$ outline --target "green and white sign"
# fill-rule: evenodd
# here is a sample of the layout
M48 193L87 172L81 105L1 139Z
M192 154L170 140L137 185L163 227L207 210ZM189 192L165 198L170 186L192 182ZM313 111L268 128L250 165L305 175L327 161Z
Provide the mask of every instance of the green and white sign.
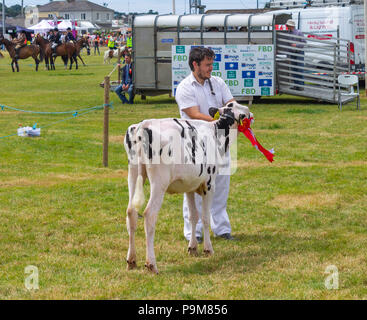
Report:
M233 96L269 96L274 95L274 45L211 45L205 47L210 47L215 53L215 60L213 64L213 69L212 76L217 76L222 78L226 83L230 89ZM180 46L172 45L172 92L174 96L178 85L191 71L188 64L189 55L192 45Z

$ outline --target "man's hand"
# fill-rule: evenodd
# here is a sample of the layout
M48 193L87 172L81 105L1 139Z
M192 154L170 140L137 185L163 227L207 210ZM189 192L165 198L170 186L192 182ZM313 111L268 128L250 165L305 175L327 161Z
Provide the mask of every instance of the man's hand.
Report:
M192 119L202 120L210 122L214 120L211 116L200 113L199 107L196 106L188 108L182 110Z

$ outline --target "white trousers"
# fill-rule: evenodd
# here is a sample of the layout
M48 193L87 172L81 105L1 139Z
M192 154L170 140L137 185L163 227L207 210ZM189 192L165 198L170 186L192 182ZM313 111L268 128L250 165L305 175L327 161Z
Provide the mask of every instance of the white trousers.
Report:
M218 236L227 233L231 233L231 227L226 209L228 196L229 192L230 182L230 175L217 175L215 183L215 192L213 198L212 205L210 209L210 225L212 230L214 234ZM183 206L184 228L184 235L187 240L190 240L191 236L191 224L189 220L189 210L187 202L186 194L184 194ZM195 202L199 215L199 220L196 227L196 237L202 237L202 227L203 227L201 219L202 211L202 198L199 194L195 194Z

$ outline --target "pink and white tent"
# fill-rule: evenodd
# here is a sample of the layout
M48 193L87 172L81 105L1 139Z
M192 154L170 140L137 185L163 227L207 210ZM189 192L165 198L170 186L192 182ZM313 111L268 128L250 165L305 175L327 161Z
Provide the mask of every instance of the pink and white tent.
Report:
M34 30L35 33L45 33L54 28L54 22L51 20L42 20L37 24L33 26L29 27L29 29Z

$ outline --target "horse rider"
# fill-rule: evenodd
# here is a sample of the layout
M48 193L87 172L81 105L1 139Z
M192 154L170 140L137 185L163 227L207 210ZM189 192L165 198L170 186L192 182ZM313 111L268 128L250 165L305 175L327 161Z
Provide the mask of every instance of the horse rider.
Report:
M15 45L15 59L19 59L19 53L21 48L27 45L27 42L26 33L23 29L20 33L19 31L17 38L12 40L12 41Z
M65 37L65 42L70 42L68 41L75 42L76 40L73 34L72 35L72 31L70 27L67 28L67 33Z
M58 28L55 27L53 30L53 32L50 36L49 40L51 43L52 56L54 57L57 56L56 50L58 45L62 44L61 43L61 34L58 29Z

